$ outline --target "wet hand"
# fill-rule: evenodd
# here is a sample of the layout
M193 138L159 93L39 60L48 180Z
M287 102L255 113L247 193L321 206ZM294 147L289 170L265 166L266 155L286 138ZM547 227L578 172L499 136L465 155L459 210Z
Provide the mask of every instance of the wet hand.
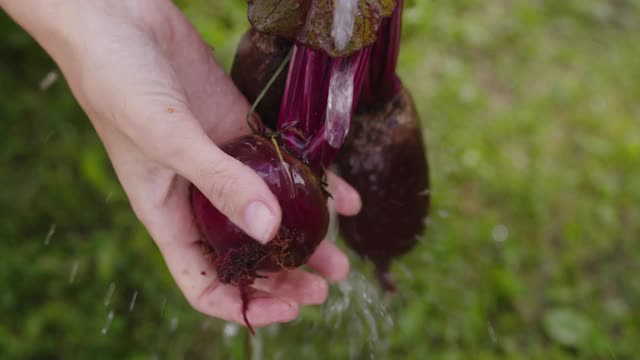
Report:
M188 194L190 182L195 184L222 213L251 236L264 244L274 235L279 225L281 214L277 201L264 182L255 172L222 152L216 145L250 132L245 120L249 105L214 58L209 48L179 10L169 0L143 0L132 2L65 0L42 2L34 0L0 0L0 5L39 41L59 65L75 96L91 120L107 151L120 181L137 216L146 227L162 253L173 277L192 306L205 314L243 324L238 288L218 283L211 261L203 255L199 232L193 220ZM249 304L248 319L255 327L296 319L299 305L323 303L327 295L327 280L340 281L349 271L348 258L331 242L324 241L307 264L315 273L297 270L272 275L255 283L256 292ZM342 180L331 174L329 178L337 212L347 215L356 213L360 207L359 195Z

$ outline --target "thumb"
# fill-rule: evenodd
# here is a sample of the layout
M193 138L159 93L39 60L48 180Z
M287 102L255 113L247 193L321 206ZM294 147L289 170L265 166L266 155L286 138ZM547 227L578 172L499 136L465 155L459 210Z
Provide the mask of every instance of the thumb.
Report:
M247 234L261 243L267 243L276 233L281 221L281 210L276 198L262 178L253 170L239 161L225 153L211 141L202 128L195 126L180 136L173 135L171 141L180 143L172 145L173 149L164 160L176 172L190 181L206 196L213 205L233 223Z

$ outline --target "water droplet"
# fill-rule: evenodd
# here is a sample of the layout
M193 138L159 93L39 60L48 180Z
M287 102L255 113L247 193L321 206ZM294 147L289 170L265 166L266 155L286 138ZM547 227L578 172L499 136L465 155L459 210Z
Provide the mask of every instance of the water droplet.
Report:
M160 312L161 317L164 317L165 310L167 302L167 301L166 297L163 297L161 305L161 309Z
M110 303L112 297L115 291L116 287L115 283L111 282L108 288L107 294L106 294L104 302L104 306L107 307Z
M208 329L210 327L211 323L211 319L207 318L201 324L201 329L204 330Z
M493 344L495 344L497 343L497 339L496 336L495 331L491 323L492 322L487 322L488 331Z
M55 130L53 130L49 132L46 136L43 141L44 144L46 144L55 133Z
M112 197L113 197L114 192L112 191L111 191L106 195L105 199L105 203L109 203L110 202Z
M439 216L444 219L449 217L449 212L445 210L439 210L438 213Z
M501 224L498 224L493 228L492 233L492 237L494 241L498 242L502 242L506 240L509 234L508 229L505 225Z
M130 301L129 307L129 311L130 313L133 309L134 308L138 293L138 290L135 290Z
M114 317L114 311L112 310L110 310L107 316L106 321L101 331L102 334L105 335L108 333L109 329Z
M411 279L413 279L413 275L412 273L407 266L401 263L398 266L398 267L402 272L406 278Z
M56 229L56 225L54 224L52 224L49 229L44 241L44 245L47 246L48 246L52 238L55 233Z
M461 160L461 162L465 165L470 168L475 168L478 164L480 160L480 154L477 150L473 149L467 149L463 154Z
M177 316L174 316L170 321L170 332L174 332L177 328L179 323L179 320Z
M162 299L162 304L160 306L160 317L164 317L164 310L167 306L167 299L168 298L164 297Z
M75 280L75 276L76 277L79 265L79 261L77 260L75 260L72 265L72 268L69 276L68 283L72 285Z
M44 91L50 88L58 79L58 72L55 70L51 70L43 77L39 84L39 90Z
M229 341L237 335L239 331L240 326L238 324L229 322L224 325L223 332L225 339L225 340Z

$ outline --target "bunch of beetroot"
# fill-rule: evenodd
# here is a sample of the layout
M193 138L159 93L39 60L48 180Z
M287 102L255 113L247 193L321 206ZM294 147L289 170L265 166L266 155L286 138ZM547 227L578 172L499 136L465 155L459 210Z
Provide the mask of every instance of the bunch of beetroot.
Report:
M234 82L255 107L264 126L255 126L256 133L228 143L222 149L257 172L276 196L282 209L282 222L274 239L265 246L250 238L215 208L197 188L193 187L191 197L195 217L206 243L213 253L215 266L221 283L239 286L246 314L250 286L256 277L267 276L271 272L296 268L304 264L326 234L329 220L327 201L329 194L325 188L325 169L335 162L344 178L355 186L362 196L363 210L357 217L341 219L341 230L348 245L358 253L372 260L384 289L394 289L388 274L389 260L411 249L421 231L428 206L428 178L426 158L414 104L395 73L398 52L402 0L248 0L251 29L240 42L231 73Z

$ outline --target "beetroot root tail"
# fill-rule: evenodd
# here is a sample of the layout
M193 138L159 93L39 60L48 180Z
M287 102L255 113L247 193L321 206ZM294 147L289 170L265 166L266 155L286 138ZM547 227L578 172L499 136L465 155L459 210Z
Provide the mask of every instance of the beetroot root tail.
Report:
M255 332L246 315L248 310L249 301L249 297L248 292L249 291L248 286L243 284L239 286L241 299L242 301L242 314L245 324L247 327L252 336L254 336Z
M388 264L381 266L380 264L376 264L375 269L375 274L381 286L385 292L392 293L396 292L397 288L393 279L390 273Z

